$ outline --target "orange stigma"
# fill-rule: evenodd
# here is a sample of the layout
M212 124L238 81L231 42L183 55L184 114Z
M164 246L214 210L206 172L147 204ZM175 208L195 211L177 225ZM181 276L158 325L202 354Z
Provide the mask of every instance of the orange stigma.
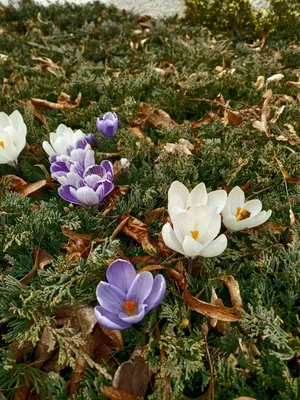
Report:
M134 301L126 301L123 303L128 315L134 315L136 304Z
M195 231L190 231L191 235L194 240L197 240L199 236L199 231L197 230L193 230Z
M4 141L0 141L0 147L5 148L4 143Z
M240 207L237 207L237 210L235 216L237 221L243 220L249 218L251 214L250 212Z

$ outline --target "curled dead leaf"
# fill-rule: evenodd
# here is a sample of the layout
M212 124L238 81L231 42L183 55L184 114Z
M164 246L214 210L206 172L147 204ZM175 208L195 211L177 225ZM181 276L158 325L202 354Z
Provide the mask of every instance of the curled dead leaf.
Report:
M223 281L227 288L229 292L232 305L237 308L243 309L243 304L242 299L240 293L239 283L236 281L232 275L226 275L228 276L223 276L219 278L222 282Z
M135 136L140 139L144 141L146 141L152 146L154 146L154 144L151 138L147 136L146 137L138 126L130 126L129 128L133 134Z
M241 312L236 308L227 308L223 306L219 306L204 302L191 295L187 290L183 290L183 299L189 308L205 316L216 319L222 321L229 322L233 322L237 321L241 319Z
M255 84L255 88L257 91L261 89L262 89L262 88L264 85L265 80L264 76L260 75L262 76L258 76L258 77Z
M52 263L53 259L53 257L44 250L39 248L37 248L33 250L34 261L34 265L31 271L20 280L20 283L25 284L27 284L35 275L37 270L39 269L43 269L48 265Z
M138 397L122 390L120 389L113 388L112 386L102 386L101 389L102 394L103 394L111 400L138 400Z
M291 81L287 81L285 84L288 86L294 87L300 89L300 81L296 82Z
M153 239L150 236L148 232L148 228L146 224L145 224L139 220L131 216L128 217L126 225L123 226L123 232L128 236L132 238L142 245L143 248L147 253L154 254L158 252L152 243Z
M94 232L87 234L80 234L72 231L66 227L62 227L62 232L64 236L68 237L68 243L61 244L61 248L66 250L67 256L70 260L74 261L80 258L87 259L89 255L91 247L91 243L93 238L96 234Z
M114 330L108 329L104 327L100 324L98 322L98 324L102 330L117 346L117 350L123 350L124 348L124 344L123 339L122 332L118 330Z
M238 126L239 125L243 122L243 118L242 117L238 112L227 109L226 110L225 108L223 121L225 126L229 124L230 125L234 125Z
M279 159L275 158L279 166L281 172L285 180L289 183L291 183L296 184L300 182L300 178L295 178L288 174L283 165Z
M139 110L138 117L135 122L134 122L136 126L152 126L158 128L162 128L166 126L171 125L178 127L181 126L172 119L169 114L164 111L160 109L156 109L149 104L142 101L139 106Z
M47 100L35 98L31 98L31 102L34 106L39 107L50 109L54 109L63 111L64 110L69 110L79 106L82 96L80 92L74 102L72 102L70 97L67 93L61 92L57 99L57 103L54 103Z

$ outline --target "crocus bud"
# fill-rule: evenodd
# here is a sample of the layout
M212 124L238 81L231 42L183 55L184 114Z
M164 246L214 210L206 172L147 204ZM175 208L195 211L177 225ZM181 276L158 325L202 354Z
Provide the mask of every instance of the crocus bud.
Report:
M130 165L129 161L127 161L129 160L125 158L121 158L120 161L121 166L122 166L124 171L128 170Z
M96 126L97 130L105 136L108 137L114 137L119 127L119 121L118 117L116 113L108 112L103 115L103 117L98 117L96 121Z
M85 136L84 137L87 142L93 147L98 147L99 145L99 143L97 139L94 135L95 134L90 133L89 134L85 134Z

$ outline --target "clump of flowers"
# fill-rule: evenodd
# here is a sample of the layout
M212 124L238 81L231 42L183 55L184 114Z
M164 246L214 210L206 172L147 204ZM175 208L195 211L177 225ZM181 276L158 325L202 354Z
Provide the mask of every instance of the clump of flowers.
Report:
M120 259L111 264L107 269L106 274L108 283L104 282L100 282L96 289L96 293L100 306L95 306L95 316L98 322L106 328L116 330L121 330L129 327L133 324L140 322L148 312L160 304L164 297L166 292L166 283L164 277L159 273L154 279L151 273L147 271L137 274L135 269L132 264L124 260Z
M119 119L117 113L108 112L103 115L103 117L98 117L96 121L96 126L97 130L105 136L109 138L110 138L114 137L119 127Z
M17 110L8 116L5 112L0 112L0 164L8 164L17 167L17 160L20 153L25 146L26 142L27 128L22 116Z
M75 143L80 139L84 138L85 134L80 130L76 130L75 132L70 128L64 125L65 124L60 124L57 128L55 132L50 132L50 143L47 141L43 141L42 145L44 150L50 157L54 155L61 155L65 154L68 147L71 146L75 146Z
M113 183L114 175L113 167L110 161L104 160L100 165L96 165L94 153L86 139L81 139L76 142L74 147L70 146L66 149L66 154L60 155L52 155L50 158L51 165L50 169L52 178L58 181L62 185L58 190L59 195L65 200L74 204L94 206L100 204L107 195L112 191L114 187Z

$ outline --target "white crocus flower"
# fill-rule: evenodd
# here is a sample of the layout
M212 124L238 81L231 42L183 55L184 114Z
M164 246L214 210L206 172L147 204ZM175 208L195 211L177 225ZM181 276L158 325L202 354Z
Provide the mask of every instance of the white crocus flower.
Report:
M252 228L260 225L267 221L272 214L271 210L266 211L262 211L262 204L260 200L256 199L245 202L245 195L240 187L236 186L231 191L228 196L227 202L225 207L222 212L224 225L231 231L239 231L248 228Z
M42 145L45 151L49 156L66 154L66 149L70 146L75 146L77 140L84 138L84 133L80 130L73 132L73 130L63 124L61 124L57 127L56 132L50 132L50 143L47 141L43 141Z
M129 163L128 159L124 158L121 158L120 161L121 166L122 166L125 171L129 169L130 165L130 161Z
M209 257L219 256L227 247L227 237L223 234L217 237L220 231L221 225L221 216L216 211L216 207L202 206L194 206L187 212L182 212L176 215L173 221L173 229L170 223L166 223L163 227L162 232L162 236L165 243L168 247L188 257L194 257L198 256Z
M207 205L216 207L217 214L220 214L225 206L227 198L226 190L218 190L207 193L206 187L203 182L198 184L190 193L186 186L178 181L174 181L171 185L168 192L168 210L170 217L171 221L173 222L177 214L185 210L190 210L193 206Z
M17 164L17 159L20 153L23 149L25 147L26 141L27 128L19 111L15 110L9 117L5 112L0 112L0 164L8 164L16 166Z

